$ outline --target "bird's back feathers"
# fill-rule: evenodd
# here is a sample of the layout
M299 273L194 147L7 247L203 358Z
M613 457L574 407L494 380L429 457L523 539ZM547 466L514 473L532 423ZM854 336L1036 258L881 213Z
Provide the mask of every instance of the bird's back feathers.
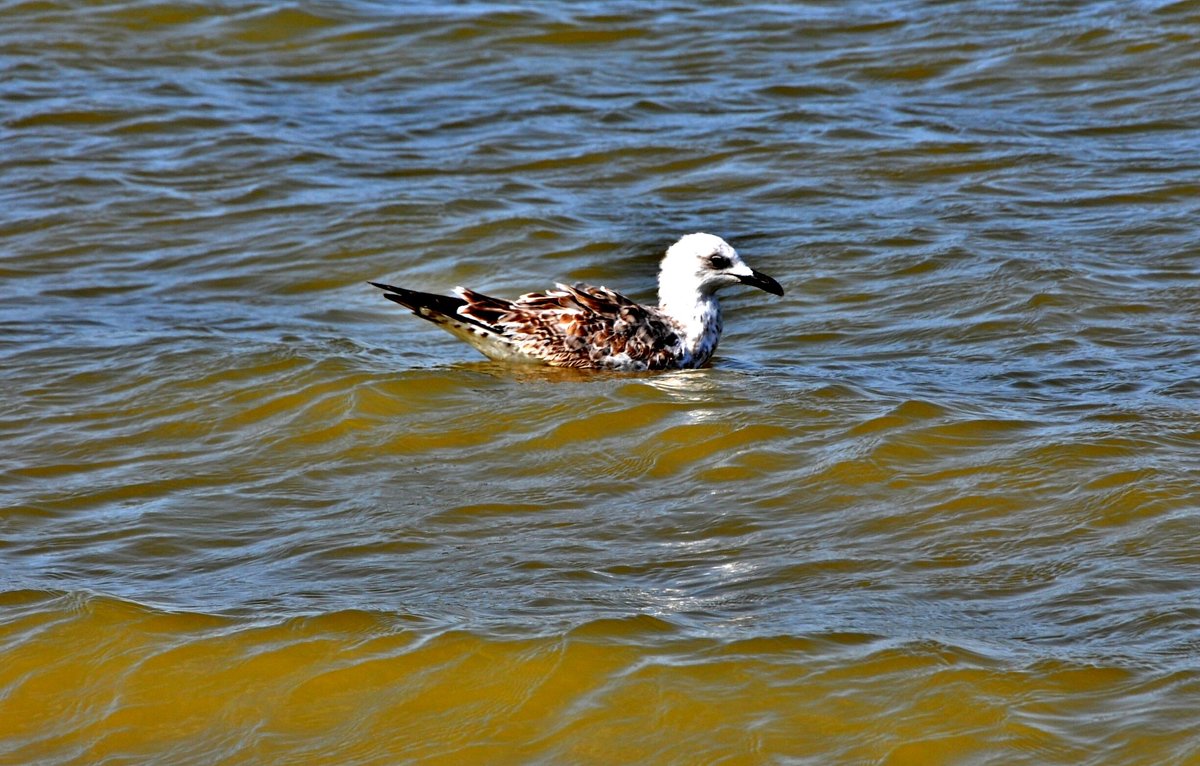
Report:
M558 285L545 293L528 293L512 301L488 296L466 288L456 288L457 297L432 294L371 282L385 291L385 297L410 309L413 313L446 329L493 359L539 363L563 367L647 370L703 366L715 350L722 328L720 307L713 293L720 288L741 282L781 295L783 290L773 279L750 269L724 240L704 233L685 236L666 252L660 272L659 288L661 307L645 307L606 287Z

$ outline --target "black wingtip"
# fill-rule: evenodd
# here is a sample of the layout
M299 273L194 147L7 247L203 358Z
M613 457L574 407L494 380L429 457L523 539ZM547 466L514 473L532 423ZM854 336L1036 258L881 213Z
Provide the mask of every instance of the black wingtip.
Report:
M458 317L458 309L467 303L462 298L421 292L368 280L368 284L385 291L383 297L402 306L427 319L431 319L430 312L456 318Z

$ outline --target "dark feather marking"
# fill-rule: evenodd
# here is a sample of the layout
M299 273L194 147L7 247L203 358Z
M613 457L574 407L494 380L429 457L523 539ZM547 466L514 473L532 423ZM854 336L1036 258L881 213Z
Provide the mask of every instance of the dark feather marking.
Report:
M607 288L578 285L574 287L563 286L551 292L526 294L514 301L499 300L468 290L461 292L468 304L459 314L491 324L527 353L551 365L567 367L601 367L619 364L611 357L622 354L627 355L629 363L651 369L675 366L678 338L672 322L657 309L642 306Z
M421 292L374 282L368 283L385 291L384 297L414 311L419 308L426 308L452 316L456 314L458 309L466 304L466 301L456 297Z
M461 314L458 310L467 305L466 301L458 297L422 292L375 282L368 283L385 291L384 297L411 310L416 316L438 323L440 315L466 323L474 324L496 333L498 329L467 315Z
M374 286L386 291L384 296L434 323L458 322L469 332L477 332L474 327L532 358L554 366L569 367L608 367L632 365L641 369L661 369L677 366L680 351L678 329L674 321L655 308L642 306L607 288L582 285L523 295L514 301L498 299L467 289L461 289L462 298L425 293L373 282ZM625 363L614 359L616 355L625 356Z

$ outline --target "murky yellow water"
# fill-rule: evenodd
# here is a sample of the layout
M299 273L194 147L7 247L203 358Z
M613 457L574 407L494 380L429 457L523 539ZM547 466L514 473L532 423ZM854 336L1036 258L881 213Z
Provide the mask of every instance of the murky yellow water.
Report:
M0 764L676 764L1200 764L1200 237L1200 5L1194 2L1068 3L549 4L532 11L483 4L46 2L0 5ZM700 229L720 234L788 290L783 300L745 291L726 298L726 334L711 368L652 376L503 368L379 298L368 278L444 292L458 283L509 296L562 281L595 281L650 300L658 255L678 235Z

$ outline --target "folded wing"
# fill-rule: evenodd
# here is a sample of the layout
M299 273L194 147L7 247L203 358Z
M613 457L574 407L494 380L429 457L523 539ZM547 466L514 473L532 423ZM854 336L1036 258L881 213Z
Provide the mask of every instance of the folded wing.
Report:
M504 301L461 288L457 291L467 304L457 310L461 316L494 329L515 344L522 352L547 364L565 367L604 367L622 369L660 369L677 366L680 341L672 322L656 309L642 306L607 288L579 285L573 287L559 284L554 291L525 294L514 301Z

